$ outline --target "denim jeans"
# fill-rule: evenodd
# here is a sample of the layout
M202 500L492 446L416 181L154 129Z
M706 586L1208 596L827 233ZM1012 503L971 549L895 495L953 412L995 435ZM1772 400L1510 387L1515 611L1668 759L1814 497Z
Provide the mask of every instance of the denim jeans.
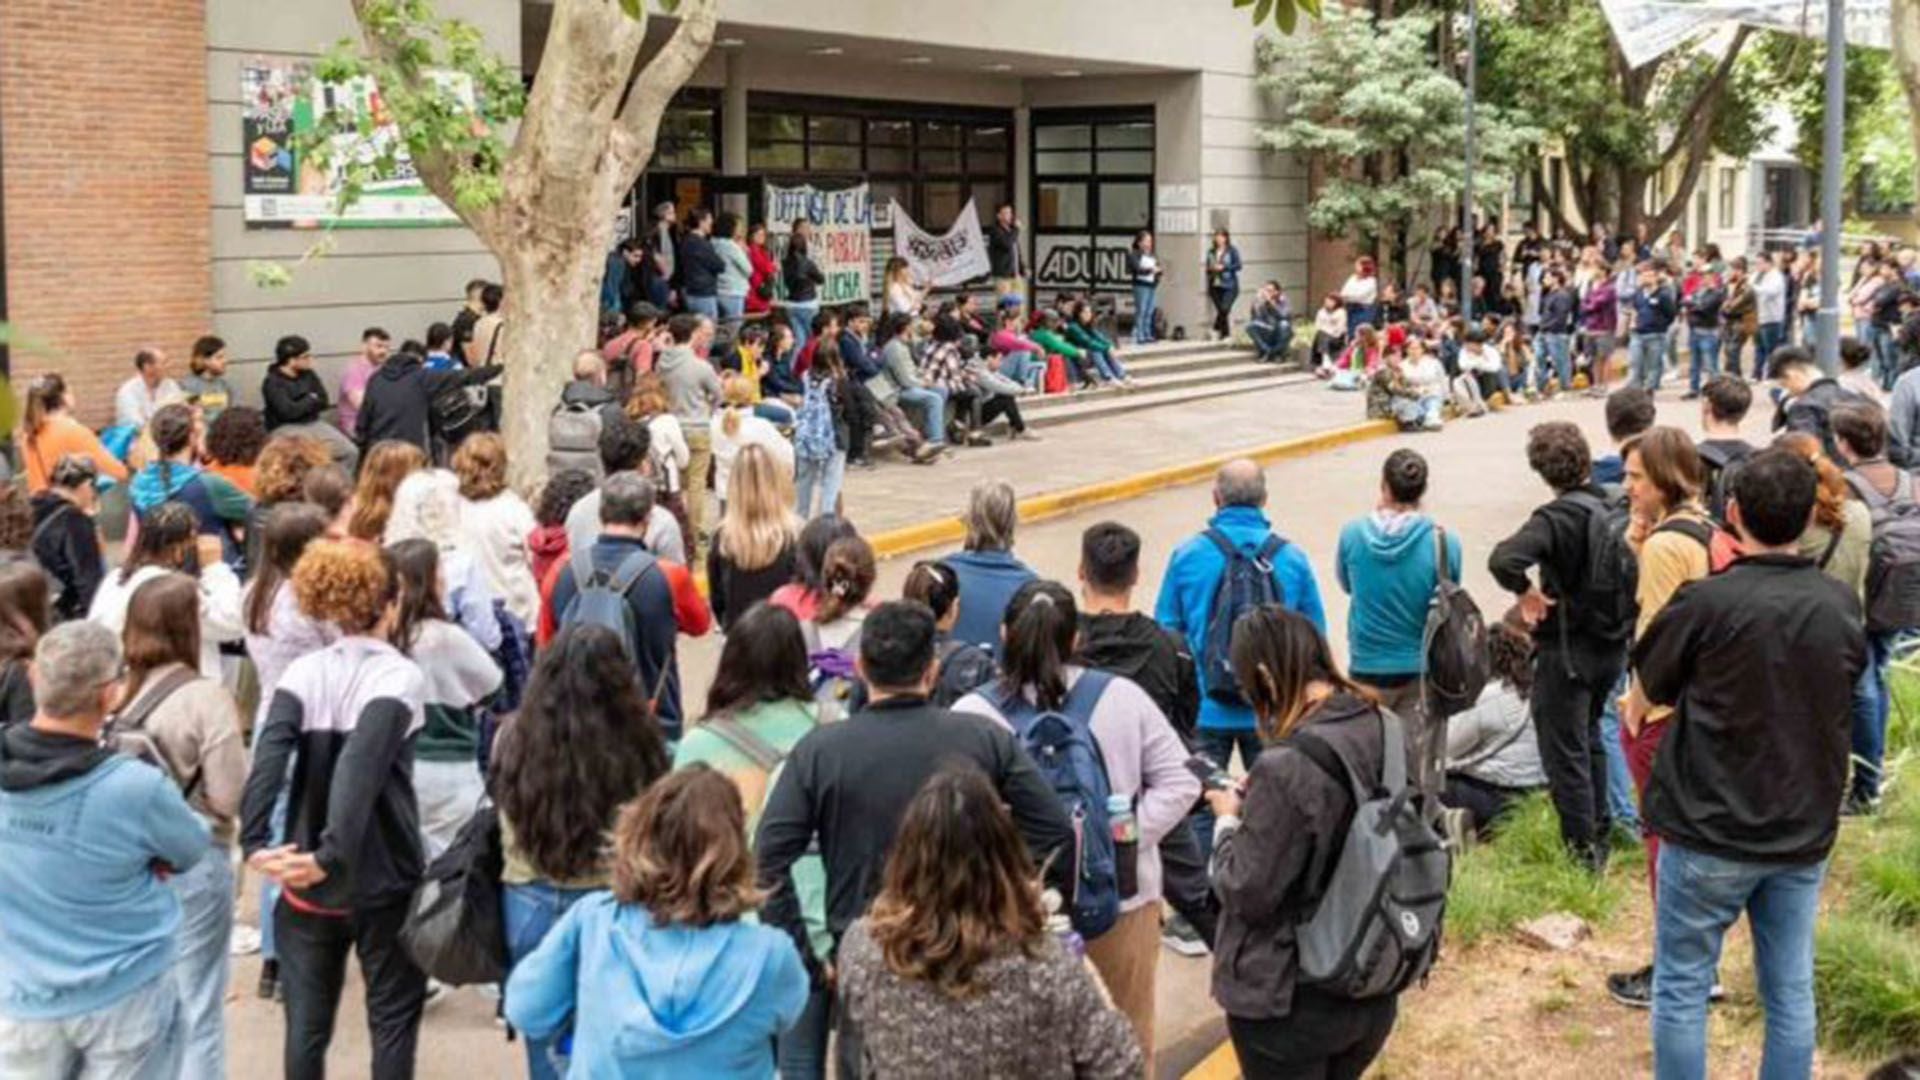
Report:
M510 964L516 964L534 951L548 932L574 903L598 890L561 888L544 882L526 884L508 884L503 887L503 918ZM525 1042L530 1080L556 1080L566 1072L564 1055L555 1046L555 1040L536 1039L521 1033ZM570 1030L560 1037L570 1045Z
M1624 672L1608 698L1600 723L1600 737L1606 751L1607 802L1613 823L1638 833L1641 828L1635 787L1625 756L1617 700L1627 692L1629 680Z
M182 1014L183 1076L225 1077L224 1001L229 979L229 947L234 919L234 880L231 848L216 843L194 868L171 879L181 905L181 921L176 934L175 976Z
M796 350L804 346L811 336L811 330L813 321L820 311L820 305L817 301L801 302L787 301L784 306L787 320L794 333Z
M1720 366L1719 348L1720 340L1718 332L1696 329L1691 332L1689 351L1690 355L1690 373L1689 388L1691 393L1699 394L1703 380L1703 373L1709 379L1719 374Z
M1629 349L1632 385L1640 387L1651 392L1657 390L1664 374L1664 362L1667 340L1663 334L1651 333L1635 333L1631 338Z
M846 451L838 451L827 461L796 458L796 511L803 520L810 520L816 516L834 513L843 482L847 461ZM817 488L819 496L816 510L814 496Z
M1766 378L1768 361L1772 352L1783 344L1785 339L1785 324L1780 322L1759 324L1755 340L1755 356L1753 374L1756 379Z
M829 989L815 988L810 993L805 1007L794 1026L776 1036L776 1071L780 1080L825 1080L827 1055L834 1011L834 993Z
M935 445L943 444L946 440L946 414L947 394L945 390L928 387L915 388L905 388L899 391L898 402L904 411L909 407L923 415L925 432L928 442Z
M1157 286L1135 283L1132 288L1135 312L1134 341L1139 344L1151 343L1154 339L1153 334L1153 316L1155 311Z
M142 988L104 1008L59 1020L13 1020L0 1015L0 1076L94 1080L174 1080L178 1077L205 1075L183 1071L183 1029L177 979L162 974Z
M717 322L720 316L720 312L717 295L702 296L684 295L685 309L690 313L702 315Z
M1290 324L1283 324L1276 325L1254 322L1246 325L1247 332L1261 359L1284 358L1291 342L1292 332Z
M1234 750L1239 750L1243 768L1250 769L1263 749L1257 731L1250 729L1233 729L1201 728L1196 733L1194 749L1223 769L1230 769ZM1203 806L1192 815L1194 830L1204 856L1211 857L1215 817L1210 808Z
M1116 355L1103 350L1088 350L1087 354L1103 380L1113 382L1126 378L1126 373Z
M1759 1080L1803 1080L1810 1075L1815 1044L1814 933L1825 862L1797 866L1735 861L1667 843L1660 858L1652 1021L1656 1080L1705 1080L1707 1069L1706 1027L1709 998L1727 929L1745 912L1752 930L1757 985L1765 1016L1765 1038Z
M1881 326L1870 321L1861 326L1861 335L1872 354L1872 371L1876 380L1883 390L1890 391L1899 373L1900 359L1893 328Z
M1572 339L1569 333L1541 333L1538 338L1540 347L1537 366L1536 389L1544 393L1550 375L1557 377L1562 393L1572 388Z
M727 294L720 294L715 297L719 321L729 329L735 329L744 319L746 294L731 295Z
M776 399L768 398L756 403L753 408L754 415L784 428L791 428L797 420L795 410L784 402Z
M1032 353L1021 352L1006 355L1001 362L1000 374L1013 381L1027 386L1037 392L1043 389L1046 366L1044 359Z
M1887 674L1894 639L1892 634L1869 633L1868 662L1855 688L1851 718L1851 741L1852 775L1849 797L1861 801L1872 801L1879 796L1891 700Z

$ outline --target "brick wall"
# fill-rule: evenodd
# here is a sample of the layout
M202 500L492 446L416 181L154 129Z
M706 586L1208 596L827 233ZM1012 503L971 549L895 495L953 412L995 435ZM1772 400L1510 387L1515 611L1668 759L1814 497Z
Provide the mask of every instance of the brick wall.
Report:
M144 344L168 351L176 377L184 374L189 345L210 326L211 290L204 0L6 0L0 6L0 166L4 168L8 318L32 344L12 351L16 380L49 369L66 374L83 419L96 424L110 419L112 390L132 373L131 356Z

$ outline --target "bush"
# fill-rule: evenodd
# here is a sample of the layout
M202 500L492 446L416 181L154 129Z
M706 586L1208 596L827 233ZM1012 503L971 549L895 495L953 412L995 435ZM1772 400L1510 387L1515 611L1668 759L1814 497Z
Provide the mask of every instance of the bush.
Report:
M1843 912L1830 915L1816 935L1815 990L1822 1044L1856 1056L1874 1056L1920 1045L1920 948L1913 943L1911 931L1861 913Z
M1545 795L1535 795L1517 804L1497 828L1494 840L1469 849L1457 859L1447 907L1447 932L1450 942L1469 946L1543 914L1565 911L1597 924L1608 920L1621 902L1638 859L1620 858L1605 876L1595 876L1573 860L1561 842L1557 815Z

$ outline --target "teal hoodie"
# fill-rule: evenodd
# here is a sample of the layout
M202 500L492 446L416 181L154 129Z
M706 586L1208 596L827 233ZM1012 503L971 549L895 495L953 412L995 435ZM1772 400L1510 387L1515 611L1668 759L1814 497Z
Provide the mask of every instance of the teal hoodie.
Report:
M809 995L809 980L791 939L779 931L741 920L701 928L657 925L643 906L621 904L608 892L599 892L574 903L533 952L514 967L505 992L506 1020L532 1038L553 1038L570 1028L572 1035L570 1078L592 1080L642 1076L767 1078L774 1075L773 1038L797 1021Z
M1339 584L1352 598L1348 621L1349 669L1358 676L1401 676L1418 674L1422 667L1422 645L1428 606L1438 581L1433 521L1423 514L1393 514L1379 511L1347 524L1340 537L1336 565ZM1447 533L1450 578L1460 581L1462 550L1458 535Z

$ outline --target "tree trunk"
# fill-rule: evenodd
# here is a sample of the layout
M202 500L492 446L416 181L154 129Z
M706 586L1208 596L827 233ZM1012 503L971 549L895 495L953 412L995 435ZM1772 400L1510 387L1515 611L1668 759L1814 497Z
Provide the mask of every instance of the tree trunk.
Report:
M1920 195L1920 0L1893 0L1891 13L1892 33L1892 55L1911 113L1915 120L1909 130L1915 145L1914 192ZM1835 223L1828 222L1825 227L1835 227Z
M599 306L598 294L613 229L612 210L596 217L595 237L554 236L543 240L538 233L524 236L501 257L506 313L498 362L504 365L502 433L507 442L511 485L529 498L545 479L549 416L570 376L574 356L595 344Z

